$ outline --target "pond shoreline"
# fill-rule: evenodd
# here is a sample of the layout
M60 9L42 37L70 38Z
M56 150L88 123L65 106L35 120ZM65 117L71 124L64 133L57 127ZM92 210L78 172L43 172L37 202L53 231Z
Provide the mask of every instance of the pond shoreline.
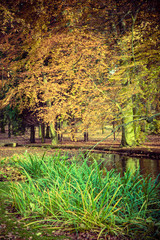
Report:
M143 158L141 157L156 159L160 159L160 148L158 148L147 146L127 147L123 147L115 146L111 145L111 146L105 144L103 145L95 144L93 145L85 143L75 143L59 144L55 145L38 143L30 144L20 144L12 142L7 142L9 143L0 144L0 151L3 151L3 149L7 149L9 147L14 149L24 148L28 149L29 148L38 148L49 149L58 150L56 149L65 150L74 150L89 151L94 152L94 151L98 152L102 152L107 154L111 153L115 154L124 155L130 157L138 157Z
M73 144L60 144L56 145L40 144L28 144L26 145L21 145L24 147L40 147L54 149L76 149L84 151L84 150L91 151L98 151L106 153L111 153L129 156L132 157L144 157L156 159L160 158L160 149L158 149L147 147L140 147L142 146L136 147L122 147L115 147L103 145L98 145L80 144L77 145Z
M35 148L41 149L45 149L47 151L52 150L54 151L59 149L64 151L73 150L86 151L90 151L94 152L94 151L108 154L110 153L122 155L126 156L131 157L145 158L160 159L160 135L148 135L146 140L142 145L133 147L121 147L121 143L120 138L115 139L117 140L102 138L104 139L90 139L89 141L85 142L82 140L72 141L68 138L65 139L60 143L56 145L52 145L51 143L51 139L45 139L45 143L42 143L40 138L35 138L36 142L34 143L30 143L29 139L24 136L10 136L12 137L8 139L7 134L0 134L0 157L2 157L6 154L2 154L5 152L10 152L14 151L19 152L21 148L25 148L22 150L25 151L25 149L32 149L31 151Z

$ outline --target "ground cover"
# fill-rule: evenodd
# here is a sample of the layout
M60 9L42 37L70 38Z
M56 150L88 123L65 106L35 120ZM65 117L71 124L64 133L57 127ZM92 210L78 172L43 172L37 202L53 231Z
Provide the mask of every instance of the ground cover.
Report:
M25 226L26 221L23 221L21 216L16 213L11 207L11 206L7 204L6 200L6 196L4 196L3 191L5 191L10 188L8 182L0 182L0 203L1 201L0 208L0 239L3 240L13 240L11 239L23 240L34 239L32 240L45 239L65 239L65 238L69 239L65 236L61 236L64 238L57 238L53 236L52 231L46 233L42 231L32 228Z
M159 224L159 216L160 203L158 198L159 194L157 184L149 178L143 178L137 173L131 176L130 172L125 173L123 179L119 174L114 171L107 171L99 166L96 161L90 162L89 165L83 155L79 155L79 162L70 154L38 155L29 155L26 152L23 156L16 155L11 158L1 159L1 171L3 171L1 181L5 182L13 180L7 191L7 195L3 194L3 200L8 199L8 206L11 206L10 211L15 213L19 217L18 221L22 222L22 216L25 220L29 220L28 228L36 227L36 233L32 234L30 239L36 239L37 236L45 239L43 232L53 239L58 233L58 240L62 235L63 239L97 239L99 235L99 239L137 239L140 235L142 239L158 239L160 233ZM1 222L1 230L7 229L8 224ZM2 167L8 165L7 171ZM49 234L46 229L53 230ZM70 235L66 236L64 230ZM19 239L17 238L9 238L12 239Z

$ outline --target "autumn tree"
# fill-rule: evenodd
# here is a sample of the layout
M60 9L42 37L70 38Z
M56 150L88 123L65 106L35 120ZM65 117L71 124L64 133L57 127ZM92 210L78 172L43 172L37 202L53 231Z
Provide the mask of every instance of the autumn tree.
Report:
M110 67L110 77L108 76L112 85L117 86L117 92L110 91L111 100L119 111L118 116L121 116L122 122L122 146L132 146L140 143L142 134L140 127L141 126L140 121L146 119L144 116L148 114L146 110L149 103L153 102L158 92L159 72L159 64L158 66L159 58L159 49L157 40L159 35L159 16L154 5L150 6L150 2L142 1L137 2L137 1L132 2L126 1L114 1L114 11L111 15L116 17L111 17L112 40L113 39L115 43L111 45L110 50L112 53L112 67ZM147 90L148 95L144 94ZM157 112L150 112L150 114ZM148 103L145 106L144 103ZM104 90L103 93L105 95Z
M5 29L1 38L1 42L5 50L3 50L3 66L7 75L9 72L11 86L3 101L3 105L10 103L17 105L20 111L28 108L42 121L50 124L52 134L53 142L57 143L57 135L55 129L55 124L57 117L68 120L72 115L75 119L81 119L81 130L84 131L90 126L101 125L101 121L105 119L112 122L116 116L121 118L123 124L122 129L122 145L127 145L131 146L138 143L137 141L139 133L138 127L135 123L140 118L139 112L146 112L142 102L146 102L147 92L147 88L150 84L154 68L154 89L157 90L158 64L157 54L158 50L155 40L158 35L158 15L154 7L150 8L147 1L123 1L119 0L109 1L53 1L45 1L7 1L3 8L3 14L5 14L4 8L8 10L7 15L9 19L5 25L10 24L9 28ZM153 47L154 44L154 51L152 51L153 60L147 62L145 56L146 52L150 53ZM142 41L151 31L152 25L157 29L152 36L146 41ZM153 95L150 90L150 100ZM13 28L10 23L14 21ZM148 43L147 51L144 51ZM150 16L148 20L147 15Z
M119 43L122 54L121 63L122 67L119 68L119 72L117 72L117 77L123 78L123 82L124 86L122 89L122 94L127 93L125 100L127 104L123 106L122 113L123 117L123 121L124 127L122 127L122 145L128 145L139 144L142 139L139 138L142 134L139 119L148 114L147 105L154 101L156 95L158 90L159 68L158 64L159 60L159 56L158 55L159 49L157 40L159 35L158 15L155 15L155 11L150 11L149 6L145 4L140 3L139 9L136 5L133 13L132 11L132 21L131 30L126 33L121 39ZM150 114L155 113L155 112L150 111Z

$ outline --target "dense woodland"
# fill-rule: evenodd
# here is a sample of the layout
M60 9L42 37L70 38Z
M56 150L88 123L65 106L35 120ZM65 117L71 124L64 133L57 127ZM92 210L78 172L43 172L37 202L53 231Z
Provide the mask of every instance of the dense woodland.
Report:
M160 54L160 31L159 27L160 17L160 4L158 0L58 0L4 0L0 5L0 24L1 28L0 37L0 56L1 60L0 71L0 116L1 132L4 132L5 125L12 126L13 135L25 131L25 126L29 126L33 129L40 124L43 132L44 126L49 126L53 144L58 143L58 137L62 132L62 128L73 134L76 129L86 134L88 128L94 130L109 123L122 132L122 146L132 146L141 144L148 132L160 133Z

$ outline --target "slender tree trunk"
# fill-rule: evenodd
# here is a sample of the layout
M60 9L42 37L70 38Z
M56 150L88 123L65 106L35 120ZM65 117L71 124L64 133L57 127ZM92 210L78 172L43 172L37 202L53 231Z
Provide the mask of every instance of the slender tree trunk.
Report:
M5 133L5 129L4 116L4 110L1 110L0 113L0 125L1 133Z
M57 133L55 129L55 126L52 122L50 125L51 137L52 141L52 145L54 145L58 144L58 137Z
M42 131L41 126L40 124L38 130L39 128L39 138L43 137L42 136Z
M88 131L85 131L84 134L84 141L87 142L89 140L88 135Z
M41 142L44 143L45 143L45 124L43 122L40 126L41 130Z
M55 125L55 129L58 133L57 132L58 141L61 142L62 142L63 135L62 134L60 131L62 123L60 118L58 117L60 116L57 116Z
M1 133L5 133L5 125L3 119L0 123Z
M30 141L31 143L35 143L35 128L33 124L30 129L31 129L30 136Z
M76 140L75 135L76 131L75 124L75 120L73 116L70 118L71 134L71 141L75 142Z
M45 138L50 139L50 127L48 125L46 128L46 134Z

